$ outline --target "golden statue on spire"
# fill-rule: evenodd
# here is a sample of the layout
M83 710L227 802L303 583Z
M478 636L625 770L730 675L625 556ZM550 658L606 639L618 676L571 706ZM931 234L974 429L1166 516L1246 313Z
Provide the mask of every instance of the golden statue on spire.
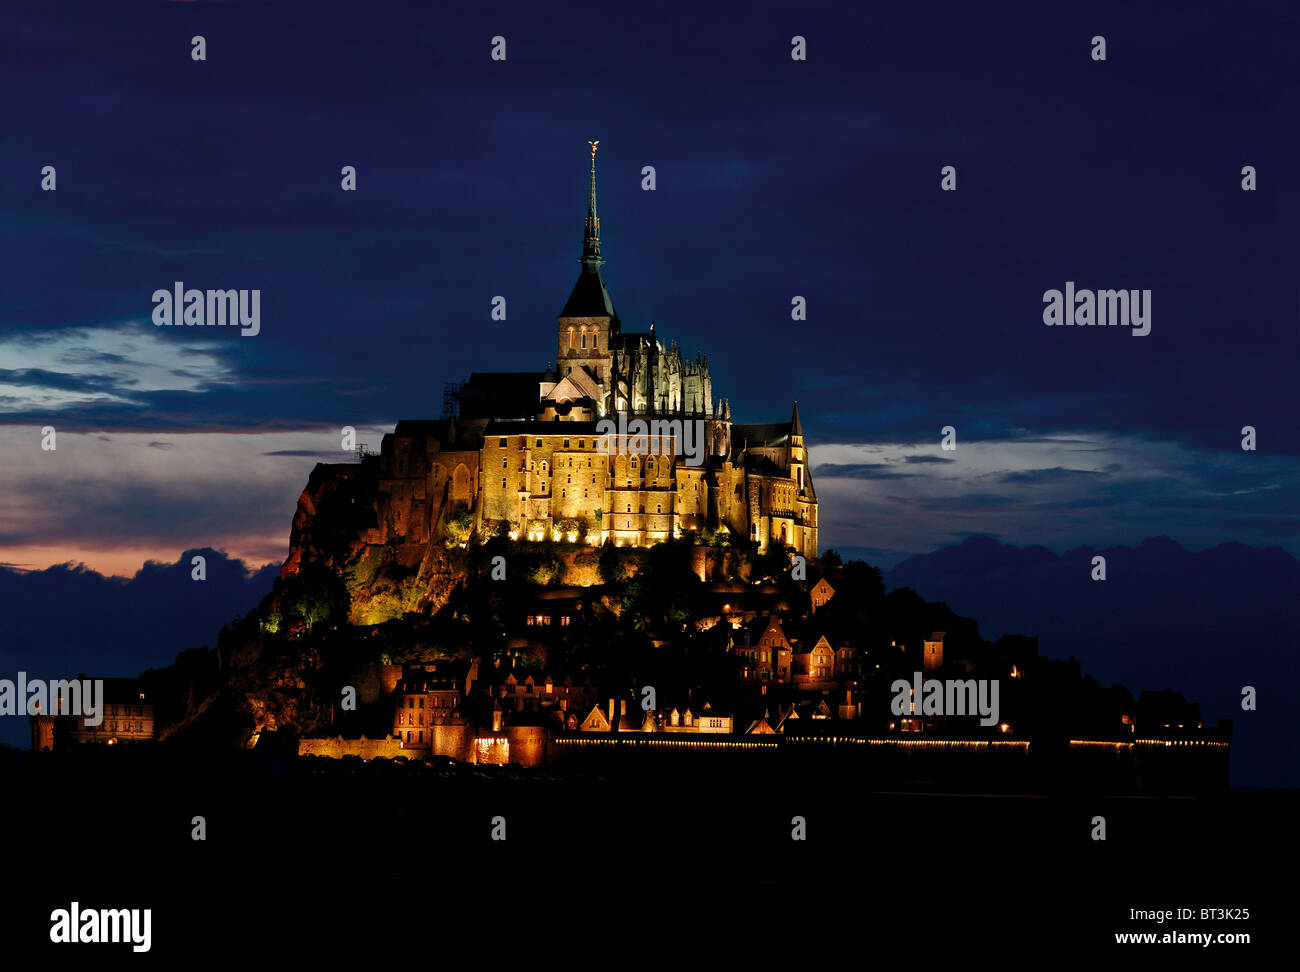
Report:
M599 140L593 141L589 140L589 144L591 147L591 151L593 159L595 157Z

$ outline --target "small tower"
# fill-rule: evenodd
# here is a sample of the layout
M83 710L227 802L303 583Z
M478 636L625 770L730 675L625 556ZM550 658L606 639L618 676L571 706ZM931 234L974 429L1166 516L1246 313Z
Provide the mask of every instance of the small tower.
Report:
M812 490L807 468L807 457L797 401L795 401L791 422L789 446L789 471L790 478L794 479L797 491L801 497Z
M32 731L32 751L39 752L54 749L54 738L55 716L38 714L33 716L29 720Z
M942 667L943 663L944 641L946 636L946 632L935 632L923 642L923 671L932 671Z

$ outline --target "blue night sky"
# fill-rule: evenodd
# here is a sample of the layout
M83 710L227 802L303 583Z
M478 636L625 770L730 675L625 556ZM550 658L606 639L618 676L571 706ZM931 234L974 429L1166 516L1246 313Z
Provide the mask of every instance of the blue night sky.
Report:
M0 10L0 85L7 94L0 139L0 562L33 569L71 560L117 575L196 547L218 547L257 565L283 558L296 499L315 460L338 458L339 428L352 424L373 447L398 419L438 416L444 384L476 370L542 370L555 354L555 320L577 275L590 139L597 139L605 279L626 328L646 327L704 353L737 421L783 421L798 399L822 507L822 544L887 565L977 533L1061 550L1169 536L1194 549L1230 540L1300 553L1296 368L1300 329L1297 7L1291 3L1233 6L1117 4L746 6L742 15L632 3L555 10L547 5L64 3L13 1ZM150 294L179 280L192 287L261 289L261 334L152 326ZM1042 293L1069 281L1081 287L1152 290L1152 330L1044 327ZM358 192L340 191L341 166L357 166ZM943 165L957 167L958 191L939 190ZM40 451L43 425L59 430L57 452ZM1242 426L1257 427L1258 452L1241 451ZM1256 166L1259 190L1242 192L1241 167ZM957 452L938 449L944 425L957 428ZM43 165L57 167L57 191L40 191ZM808 320L791 321L792 296L807 297ZM807 37L807 62L789 57L794 34ZM190 60L192 35L206 37L207 61ZM1106 36L1107 61L1090 59L1092 35ZM507 297L508 320L489 320L495 295ZM506 37L507 61L490 60L492 36ZM641 190L642 166L656 167L657 190Z

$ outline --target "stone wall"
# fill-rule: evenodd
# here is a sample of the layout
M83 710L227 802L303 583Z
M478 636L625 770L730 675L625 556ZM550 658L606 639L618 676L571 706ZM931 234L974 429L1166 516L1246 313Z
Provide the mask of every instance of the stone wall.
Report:
M400 741L390 736L382 739L345 739L341 737L309 739L299 739L298 755L311 755L338 758L347 755L354 755L367 760L377 757L392 758L398 756L412 756L410 752L403 750Z
M545 727L511 726L499 733L478 732L471 726L463 725L441 725L430 727L432 746L425 748L403 748L401 741L391 736L380 739L345 739L341 737L303 739L299 741L298 754L339 758L350 754L367 760L378 757L391 758L401 756L411 759L428 759L431 755L448 756L463 762L475 761L476 738L501 738L509 743L509 763L527 766L538 766L547 762L549 733Z

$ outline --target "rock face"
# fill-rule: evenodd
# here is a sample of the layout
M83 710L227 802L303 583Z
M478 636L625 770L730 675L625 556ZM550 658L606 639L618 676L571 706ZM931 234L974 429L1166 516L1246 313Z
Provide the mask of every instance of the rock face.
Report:
M367 456L359 464L317 464L300 496L291 531L289 554L281 570L281 585L271 613L290 608L294 582L319 589L336 583L346 601L347 620L354 625L373 625L415 611L436 612L465 574L456 549L448 550L444 502L453 498L444 492L431 510L437 514L431 521L427 490L414 485L427 485L422 477L392 481L378 456Z
M377 479L373 465L364 461L359 464L316 464L300 497L291 530L290 552L281 570L281 577L286 580L300 573L307 566L317 564L330 568L339 573L356 561L363 548L370 544L383 544L384 538L379 526Z

